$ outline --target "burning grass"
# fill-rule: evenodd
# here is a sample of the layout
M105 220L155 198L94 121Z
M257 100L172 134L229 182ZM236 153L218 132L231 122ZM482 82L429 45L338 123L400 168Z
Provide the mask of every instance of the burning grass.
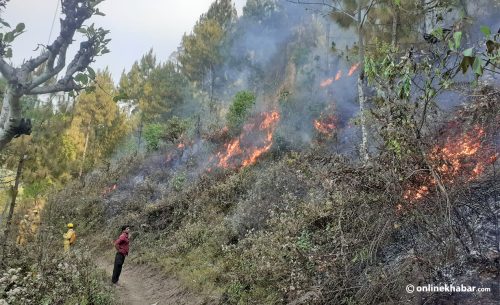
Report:
M494 100L487 96L487 91L478 96L487 98L487 102L480 99L467 108L461 109L456 112L457 116L453 121L447 123L441 130L437 144L431 147L426 155L427 163L434 170L434 175L428 170L415 176L404 192L403 198L411 203L422 200L436 188L438 183L437 178L445 187L460 183L469 183L480 178L488 167L496 162L499 154L494 145L495 137L498 127L499 114ZM468 119L477 121L468 125ZM481 118L480 123L476 118ZM498 100L498 92L495 96Z
M277 111L272 111L268 112L265 112L250 119L250 122L244 125L242 133L225 145L225 149L217 154L217 166L223 168L242 168L254 164L260 156L266 152L271 148L273 141L273 136L277 123L279 122L280 116Z
M331 137L335 131L337 127L337 118L334 114L330 114L326 115L322 114L319 118L314 120L313 123L314 127L316 131L328 137Z
M446 133L445 139L442 144L436 145L431 149L427 156L429 163L435 171L438 177L444 185L449 185L454 183L460 179L469 182L479 178L486 168L497 160L498 155L490 145L486 144L487 136L483 128L477 125L470 130L463 133L458 131L462 128L455 127L455 124L449 124ZM437 184L436 178L429 173L424 175L419 175L418 180L420 185L417 187L410 185L404 193L403 198L411 202L416 202L426 197Z
M334 81L338 81L339 80L343 77L343 73L342 70L338 70L335 76L324 80L320 82L320 87L323 88L330 86ZM354 73L359 67L360 63L356 63L350 67L348 71L347 76L351 77Z

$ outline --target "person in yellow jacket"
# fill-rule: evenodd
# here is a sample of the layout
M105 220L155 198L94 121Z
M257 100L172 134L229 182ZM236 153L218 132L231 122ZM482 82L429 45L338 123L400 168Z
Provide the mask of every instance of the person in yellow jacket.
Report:
M70 250L70 249L74 244L76 240L76 233L73 228L74 227L72 223L69 223L67 224L68 230L64 235L63 233L64 245L64 251L67 252Z
M30 238L31 240L35 239L36 236L41 222L40 219L39 211L36 209L35 208L32 212L32 216L30 228Z
M16 243L21 246L25 246L27 244L27 240L29 232L29 224L30 220L29 219L29 215L24 215L24 218L20 221L19 226L19 230L17 238Z

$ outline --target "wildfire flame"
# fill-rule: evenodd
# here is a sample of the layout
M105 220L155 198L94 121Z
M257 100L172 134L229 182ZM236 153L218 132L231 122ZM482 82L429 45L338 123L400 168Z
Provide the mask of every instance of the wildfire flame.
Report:
M114 185L105 188L102 193L102 196L104 196L115 190L116 190L117 186L117 184L112 184Z
M485 136L485 131L479 126L475 126L473 129L463 135L457 134L447 137L445 143L441 146L437 145L432 149L428 155L430 163L434 166L444 184L453 184L458 178L462 177L469 181L475 180L484 172L486 165L491 164L496 161L498 154L494 152L483 144L483 140ZM429 175L420 178L421 182L419 187L409 187L403 194L404 199L414 202L424 198L436 184L435 179Z
M332 114L329 115L319 119L315 119L313 123L316 130L320 133L326 135L331 136L336 127L336 117Z
M262 113L259 118L253 120L255 121L244 125L242 134L225 145L225 150L217 154L218 162L218 166L224 168L232 168L245 167L255 163L260 156L272 147L273 134L280 117L279 113L275 111Z
M339 70L336 75L335 77L335 81L337 81L341 78L342 74L342 72L343 71Z
M334 80L334 78L331 78L324 80L320 83L320 87L323 87L321 88L328 86L332 84Z
M329 78L324 80L320 83L320 87L324 88L330 85L335 81L337 81L341 79L342 77L342 70L338 70L335 76L336 77ZM348 72L348 76L352 76L355 71L359 68L360 63L357 63L350 67L349 71Z
M361 63L356 63L358 64L355 64L349 69L348 76L352 76L355 71L359 68L360 64Z

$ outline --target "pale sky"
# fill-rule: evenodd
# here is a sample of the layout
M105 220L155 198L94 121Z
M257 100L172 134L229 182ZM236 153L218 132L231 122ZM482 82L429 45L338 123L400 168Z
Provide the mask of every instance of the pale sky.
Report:
M109 36L112 40L109 45L111 53L97 59L93 66L95 68L103 68L108 65L115 81L118 80L123 69L128 70L134 61L138 59L152 47L159 61L165 61L171 53L177 50L183 34L189 33L201 14L206 12L213 0L106 0L98 6L107 16L94 16L86 24L93 23L111 31ZM24 22L26 26L26 32L19 36L14 43L12 64L17 65L21 64L24 59L38 55L40 51L33 51L39 43L46 45L48 40L51 26L58 0L11 0L2 14L3 19L13 27L20 22ZM59 9L52 35L52 40L58 35L60 11ZM246 0L234 0L239 15ZM75 47L69 50L67 62L69 62L75 51ZM78 41L73 45L78 46Z

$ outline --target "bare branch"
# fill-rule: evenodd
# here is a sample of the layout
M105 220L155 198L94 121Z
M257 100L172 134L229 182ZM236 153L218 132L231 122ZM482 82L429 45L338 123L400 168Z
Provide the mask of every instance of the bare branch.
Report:
M61 48L58 55L58 63L54 69L53 64L56 57L51 55L48 61L43 73L39 76L33 79L28 89L29 92L34 88L42 84L58 74L64 68L66 59L66 52L69 44L64 44Z
M71 78L69 80L65 80L65 77L58 82L56 84L48 85L40 87L35 88L28 92L27 95L32 95L43 94L61 92L67 92L75 90L81 90L85 88L79 85Z
M0 71L3 76L9 81L10 81L14 78L15 74L15 69L10 65L2 58L0 56Z
M371 0L371 1L363 17L360 25L358 25L362 27L368 14L373 6L376 2L376 0Z
M65 18L60 20L61 26L60 34L51 45L47 46L47 50L37 57L29 60L20 67L26 77L38 67L47 61L47 64L42 75L34 80L33 81L29 88L33 88L43 83L61 71L64 66L64 60L62 63L62 68L60 65L61 61L59 60L58 65L55 69L53 66L56 57L63 58L65 61L65 55L68 46L72 43L75 32L80 28L86 20L92 16L92 9L86 5L79 5L79 0L62 0L62 12L65 16Z

